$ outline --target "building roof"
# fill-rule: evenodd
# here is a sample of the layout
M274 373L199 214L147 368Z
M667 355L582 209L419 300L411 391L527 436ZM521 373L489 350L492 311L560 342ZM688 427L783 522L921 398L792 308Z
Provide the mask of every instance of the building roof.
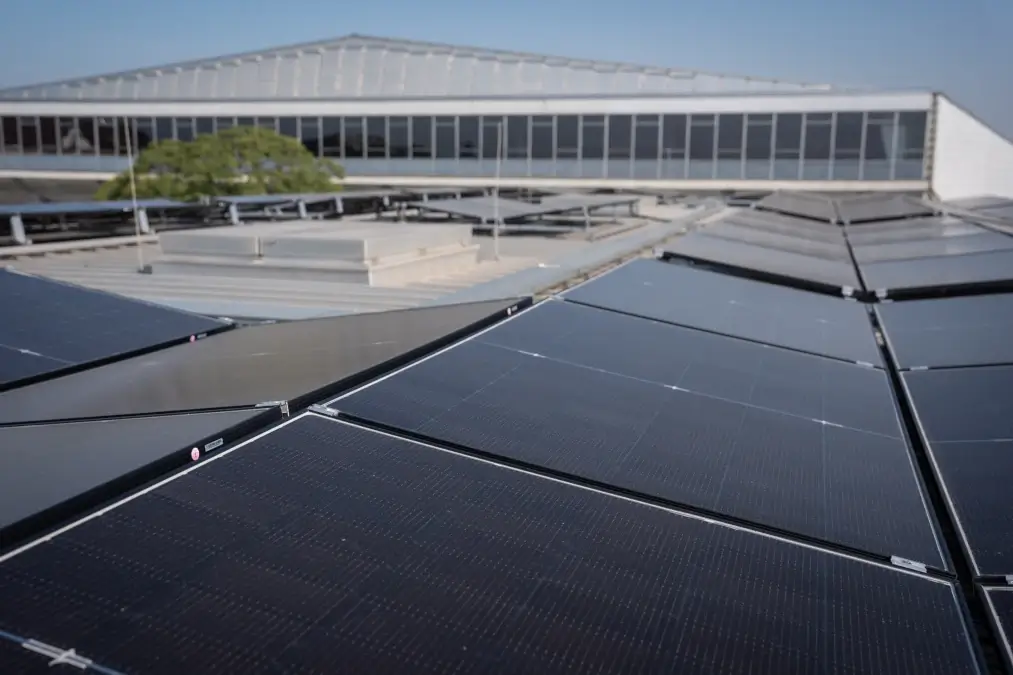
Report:
M0 90L0 99L87 100L221 100L390 98L403 97L612 95L744 93L828 90L829 86L622 63L585 60L352 34L341 38L69 80Z

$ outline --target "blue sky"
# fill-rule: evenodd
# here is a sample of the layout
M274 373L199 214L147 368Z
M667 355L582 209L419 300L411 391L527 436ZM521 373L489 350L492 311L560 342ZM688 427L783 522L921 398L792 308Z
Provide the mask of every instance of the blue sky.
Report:
M1007 28L1013 24L1013 2L1006 0L771 0L756 2L741 0L512 0L503 3L456 0L378 0L342 3L331 0L176 0L172 2L129 2L125 0L4 0L0 23L0 87L78 76L358 33L572 56L838 84L901 88L928 88L944 91L1008 137L1013 138L1013 44Z

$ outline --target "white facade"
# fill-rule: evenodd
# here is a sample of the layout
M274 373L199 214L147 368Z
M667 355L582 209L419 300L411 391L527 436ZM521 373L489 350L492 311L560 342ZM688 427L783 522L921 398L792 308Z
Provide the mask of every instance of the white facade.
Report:
M1013 198L1013 144L988 126L944 96L938 95L936 102L934 145L932 151L931 187L936 196L944 201L984 195L991 195Z

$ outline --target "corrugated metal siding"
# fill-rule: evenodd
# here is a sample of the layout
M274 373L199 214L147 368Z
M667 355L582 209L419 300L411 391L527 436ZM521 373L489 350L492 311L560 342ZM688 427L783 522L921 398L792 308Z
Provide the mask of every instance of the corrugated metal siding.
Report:
M357 36L351 36L330 41L114 74L104 76L0 91L0 98L57 100L76 99L159 100L301 98L387 98L407 95L441 97L453 96L598 95L672 94L798 91L830 87L623 64L570 60L552 57Z

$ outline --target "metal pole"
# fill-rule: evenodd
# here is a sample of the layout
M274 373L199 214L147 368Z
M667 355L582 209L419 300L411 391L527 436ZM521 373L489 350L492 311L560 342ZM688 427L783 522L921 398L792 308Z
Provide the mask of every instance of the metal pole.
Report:
M138 204L137 195L136 180L134 170L133 151L131 135L128 118L124 117L123 120L128 158L128 169L131 191L131 196L133 212L135 224L135 247L137 251L138 263L138 271L143 272L145 268L141 237L141 231L140 210Z
M497 145L495 169L493 209L494 224L493 222L494 248L494 260L500 261L499 234L500 223L499 204L500 183L501 175L501 153L503 142L503 127L502 122L497 124Z

